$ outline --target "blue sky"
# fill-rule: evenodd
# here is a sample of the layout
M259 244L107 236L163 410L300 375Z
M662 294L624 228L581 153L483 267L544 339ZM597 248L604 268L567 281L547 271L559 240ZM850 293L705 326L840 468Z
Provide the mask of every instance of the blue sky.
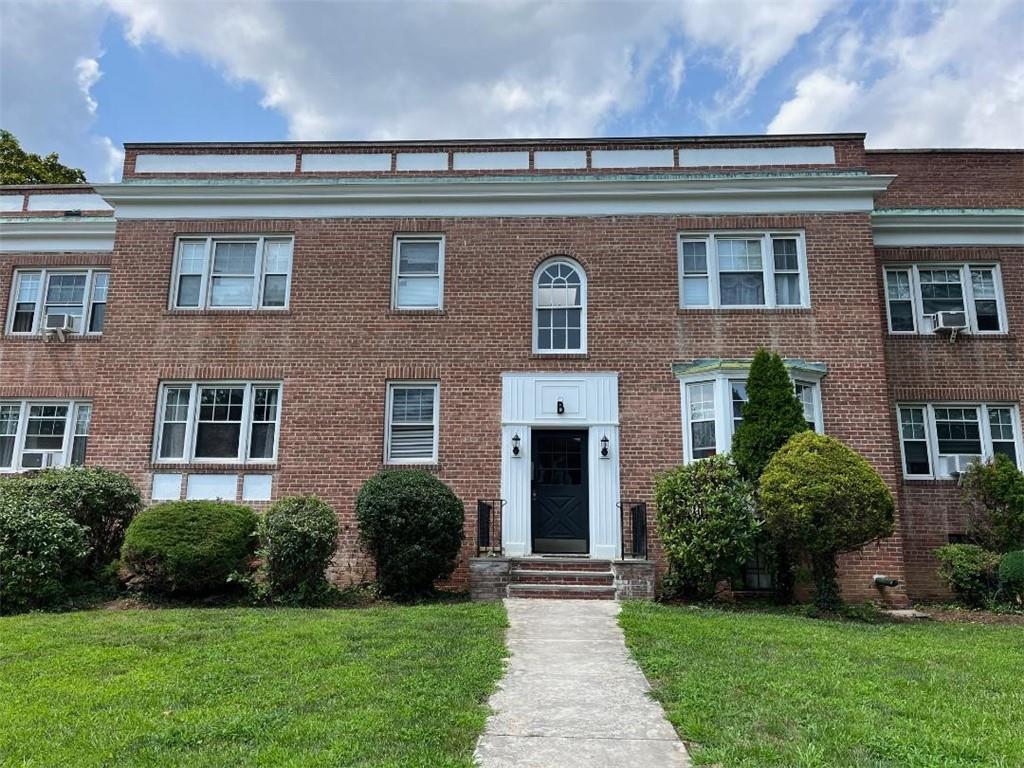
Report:
M841 0L718 0L599 2L503 0L491 2L312 2L305 0L0 0L0 122L34 152L58 151L66 162L86 168L90 180L117 178L123 141L318 140L867 131L869 146L1024 146L1024 4L1017 0L891 0L882 4Z

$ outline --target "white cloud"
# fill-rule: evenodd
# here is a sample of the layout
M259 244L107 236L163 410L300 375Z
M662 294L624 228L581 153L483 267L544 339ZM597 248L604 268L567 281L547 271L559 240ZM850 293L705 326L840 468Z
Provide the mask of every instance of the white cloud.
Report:
M940 6L924 23L910 17L905 7L897 8L889 24L870 39L843 37L844 46L834 60L807 74L796 84L794 97L782 104L767 128L770 133L805 131L867 130L869 145L879 147L920 146L1021 146L1024 136L1024 18L1020 5L1010 0L981 3L961 0ZM870 79L861 73L881 71Z
M61 2L8 2L0 2L0 28L4 37L0 49L0 124L18 136L26 150L45 154L57 150L64 163L86 169L89 178L106 179L119 176L120 166L115 163L118 152L110 140L90 133L97 107L90 90L101 75L99 37L105 12L96 2L65 3Z

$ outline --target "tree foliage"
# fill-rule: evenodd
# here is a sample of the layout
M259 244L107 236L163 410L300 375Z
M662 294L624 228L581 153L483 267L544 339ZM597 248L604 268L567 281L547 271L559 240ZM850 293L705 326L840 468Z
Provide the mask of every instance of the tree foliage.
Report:
M1024 548L1024 475L1007 456L998 453L992 461L972 465L961 479L963 498L970 512L970 528L971 538L984 547L998 553L1003 553Z
M16 137L9 131L0 129L0 184L72 184L85 182L85 174L83 170L66 166L59 161L59 155L55 152L42 156L24 151Z
M808 429L801 404L795 394L793 385L783 361L779 355L762 348L757 351L751 365L747 381L747 402L742 409L742 421L735 431L732 442L732 457L741 475L752 482L756 482L773 456L791 436Z
M893 535L895 507L891 492L874 468L860 455L834 438L806 431L791 438L772 458L761 477L759 489L760 508L775 541L785 541L809 559L817 588L816 602L822 610L834 610L841 605L836 574L836 559L839 554L855 550L875 539Z
M705 598L712 596L717 582L735 575L752 553L759 526L754 513L752 485L741 478L734 464L727 454L710 457L666 472L656 479L654 492L657 510L657 524L660 539L674 576L688 597Z

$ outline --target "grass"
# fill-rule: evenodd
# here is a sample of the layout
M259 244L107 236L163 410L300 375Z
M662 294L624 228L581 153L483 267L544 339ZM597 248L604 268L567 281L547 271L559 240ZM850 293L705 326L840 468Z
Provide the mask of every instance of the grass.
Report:
M146 767L279 766L471 766L473 745L487 718L486 699L501 674L506 618L501 605L464 603L346 610L258 609L182 609L35 614L0 619L0 766Z
M694 764L732 768L803 767L854 768L952 768L964 767L1007 768L1024 766L1024 632L1020 627L930 623L877 625L808 619L800 616L627 603L620 618L629 645L681 737L689 743Z

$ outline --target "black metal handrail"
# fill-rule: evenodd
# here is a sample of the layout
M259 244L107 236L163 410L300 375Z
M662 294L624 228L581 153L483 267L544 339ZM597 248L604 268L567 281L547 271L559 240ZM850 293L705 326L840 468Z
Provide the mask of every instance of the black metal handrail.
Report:
M503 499L477 499L477 556L487 555L500 556L503 551L501 537L501 516L503 507L507 502Z
M620 512L620 559L648 559L648 541L647 502L642 500L622 500L617 505Z

